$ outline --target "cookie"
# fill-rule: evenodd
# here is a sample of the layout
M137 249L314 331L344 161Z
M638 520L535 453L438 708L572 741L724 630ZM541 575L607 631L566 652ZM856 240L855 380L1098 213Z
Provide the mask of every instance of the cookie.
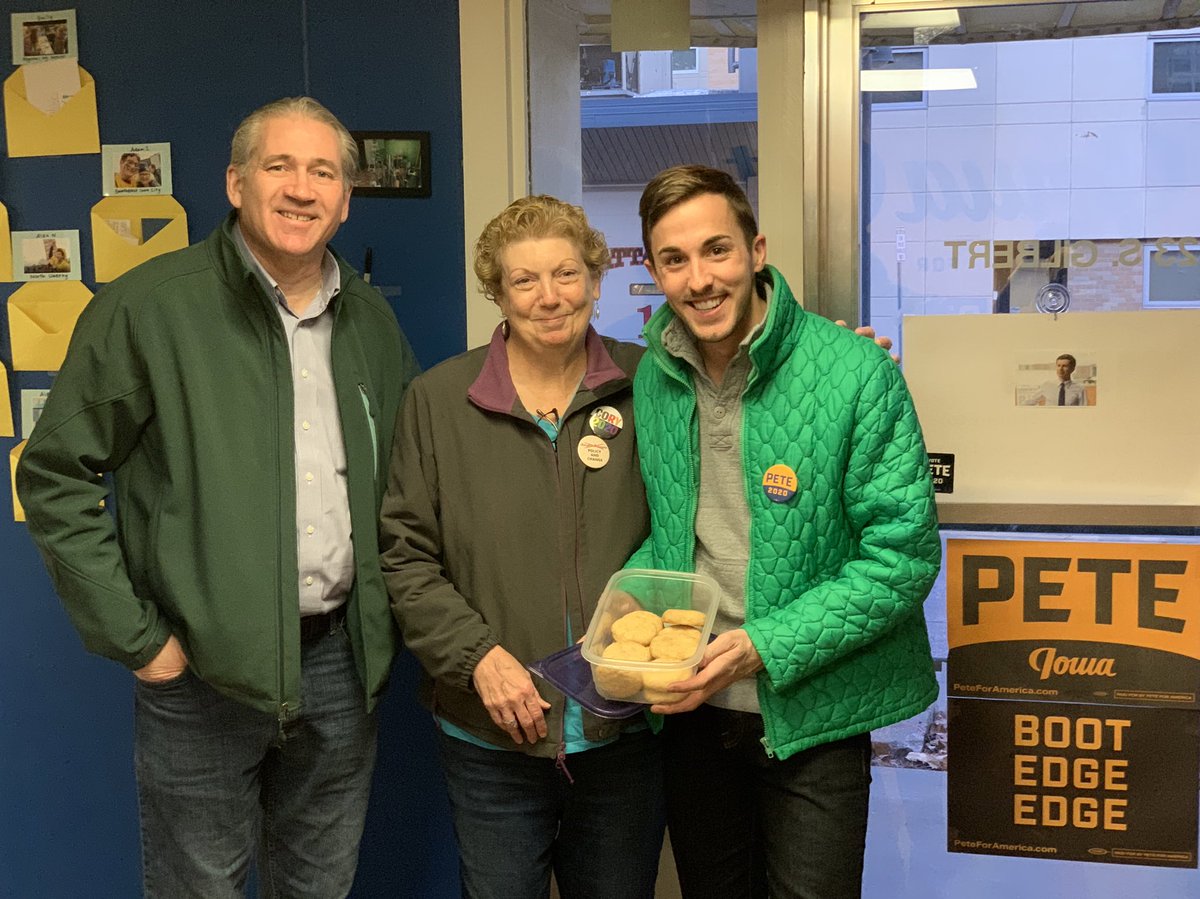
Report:
M611 634L614 642L632 641L644 645L649 645L654 638L663 628L662 620L654 613L642 610L637 610L629 613L614 621L611 628Z
M649 646L652 657L656 659L675 660L682 660L691 657L698 647L700 638L700 631L692 627L676 626L665 629L652 639Z
M659 669L643 672L643 694L646 702L666 704L676 702L686 697L687 693L675 693L667 691L667 686L673 683L687 679L693 674L690 668L676 668L672 669Z
M593 673L596 690L603 696L610 699L626 699L638 693L642 687L642 678L640 672L599 665L593 667Z
M631 661L648 661L652 658L649 648L643 644L631 641L620 641L608 645L601 653L604 658Z
M706 618L705 614L699 611L686 609L668 609L663 612L662 619L665 626L679 625L693 627L698 629L703 628Z
M642 687L642 672L601 665L595 665L593 669L594 680L598 692L610 699L625 699L639 692ZM626 641L611 644L605 648L602 654L605 658L634 661L648 661L650 657L649 648L639 643Z

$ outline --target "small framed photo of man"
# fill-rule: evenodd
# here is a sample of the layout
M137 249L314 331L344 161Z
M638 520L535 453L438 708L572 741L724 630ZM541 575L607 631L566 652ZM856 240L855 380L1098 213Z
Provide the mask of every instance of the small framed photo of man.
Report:
M135 145L102 145L102 191L105 196L130 194L167 195L172 193L170 143L150 143Z
M66 58L78 58L75 9L42 12L14 13L11 17L12 51L14 66Z
M57 231L12 231L14 281L73 280L81 280L81 267L79 251L79 230L61 230Z
M1050 349L1044 351L1021 353L1016 365L1015 405L1031 407L1072 408L1096 406L1098 394L1098 366L1095 352L1069 348L1060 352Z
M353 193L360 196L406 197L431 197L430 158L430 136L428 132L398 131L364 132L351 132L359 148L359 172L354 184Z

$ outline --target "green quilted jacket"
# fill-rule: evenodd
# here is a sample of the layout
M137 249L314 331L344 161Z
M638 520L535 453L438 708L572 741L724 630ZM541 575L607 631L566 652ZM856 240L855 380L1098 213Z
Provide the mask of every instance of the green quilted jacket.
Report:
M928 707L937 693L922 605L940 566L940 543L927 457L912 400L895 363L871 342L800 308L778 270L766 268L772 287L764 330L749 347L752 368L743 397L741 443L745 493L751 516L750 557L746 578L746 630L766 665L757 678L768 752L782 759L804 749L902 720ZM699 463L696 403L690 367L664 350L660 336L674 314L665 303L645 326L648 348L635 377L635 416L641 463L651 514L651 533L628 566L693 571ZM798 475L798 489L789 502L772 502L763 491L763 472L782 462Z

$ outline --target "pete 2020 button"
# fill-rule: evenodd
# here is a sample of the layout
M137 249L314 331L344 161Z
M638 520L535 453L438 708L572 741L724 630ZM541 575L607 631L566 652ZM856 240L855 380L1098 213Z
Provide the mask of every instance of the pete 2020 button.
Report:
M766 470L762 479L762 486L765 494L772 502L781 503L789 501L796 493L798 485L797 477L793 469L783 464L775 464Z
M577 449L578 456L585 466L591 469L599 469L608 464L610 456L610 450L605 440L593 435L587 435L580 440Z

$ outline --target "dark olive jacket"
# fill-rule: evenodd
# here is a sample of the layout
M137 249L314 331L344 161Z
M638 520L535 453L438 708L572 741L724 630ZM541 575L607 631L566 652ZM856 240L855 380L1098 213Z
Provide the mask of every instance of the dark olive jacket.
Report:
M21 459L16 482L30 529L67 611L89 649L135 669L149 663L172 633L179 639L195 674L228 696L287 720L299 708L300 660L291 358L275 302L243 262L231 237L232 215L206 241L146 262L99 291L80 318L61 371ZM379 566L377 516L399 397L416 371L416 362L385 300L340 259L341 288L333 301L332 366L348 465L348 488L356 578L347 607L347 626L369 707L384 689L397 642ZM115 498L115 518L100 505ZM111 473L115 496L98 473Z
M422 699L440 716L482 739L513 749L512 740L494 725L472 685L472 673L483 656L498 643L524 664L551 654L583 635L608 577L622 566L648 533L648 519L633 427L631 384L642 348L606 339L588 329L586 374L570 407L562 414L557 449L523 408L509 375L505 343L498 330L490 344L440 364L415 380L404 402L382 515L384 572L404 641L426 670ZM599 469L587 469L576 452L581 438L590 434L589 413L603 404L615 408L625 421L622 430L608 441L609 461ZM518 749L537 755L554 755L562 738L563 696L539 679L535 685L552 706L546 714L550 738ZM623 725L585 714L585 735L593 741L612 734Z

